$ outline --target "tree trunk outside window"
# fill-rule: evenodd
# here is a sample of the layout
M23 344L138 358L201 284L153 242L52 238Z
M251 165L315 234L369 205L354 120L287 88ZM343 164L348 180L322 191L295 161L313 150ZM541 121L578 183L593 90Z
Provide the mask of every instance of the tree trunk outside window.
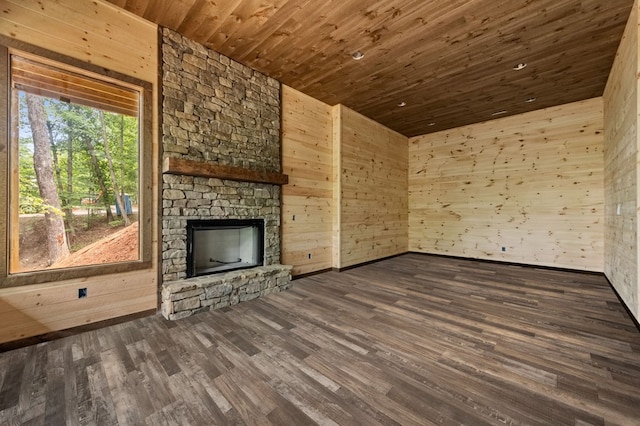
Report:
M34 146L34 167L40 195L48 207L45 215L45 219L47 232L48 264L51 265L68 256L69 252L66 237L64 222L54 175L51 145L48 134L46 114L42 97L26 93L26 100L28 112L28 119L30 124Z

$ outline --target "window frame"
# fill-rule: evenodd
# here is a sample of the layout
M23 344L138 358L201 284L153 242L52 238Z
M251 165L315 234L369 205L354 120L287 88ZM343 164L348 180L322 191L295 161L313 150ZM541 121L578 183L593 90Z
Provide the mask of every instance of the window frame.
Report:
M153 190L152 185L153 87L151 83L73 58L0 35L0 79L4 80L0 84L0 176L4 177L4 183L0 182L0 250L0 288L68 280L148 269L152 268L152 206ZM10 56L13 52L18 55L22 53L40 59L45 63L52 62L60 66L72 67L91 76L128 86L135 86L141 89L139 126L140 136L138 151L139 169L139 227L138 244L139 256L138 260L106 264L91 265L14 273L10 273L11 230L9 226L11 214L12 195L15 198L10 188L12 139L11 128L11 89Z

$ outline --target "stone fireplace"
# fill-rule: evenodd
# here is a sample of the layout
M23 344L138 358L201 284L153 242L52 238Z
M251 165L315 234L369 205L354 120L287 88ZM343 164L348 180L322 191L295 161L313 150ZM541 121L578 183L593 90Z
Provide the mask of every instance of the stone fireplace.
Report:
M286 182L286 176L281 175L280 132L280 83L167 29L163 29L163 114L162 139L163 143L162 240L162 314L169 319L177 319L202 311L230 305L290 287L290 268L280 264L280 185ZM189 245L193 243L194 225L199 223L210 231L225 220L230 224L254 222L262 224L260 261L249 269L225 268L243 257L238 253L216 252L203 255L200 261L210 267L219 266L215 274L198 274ZM233 229L221 238L236 239L240 237Z

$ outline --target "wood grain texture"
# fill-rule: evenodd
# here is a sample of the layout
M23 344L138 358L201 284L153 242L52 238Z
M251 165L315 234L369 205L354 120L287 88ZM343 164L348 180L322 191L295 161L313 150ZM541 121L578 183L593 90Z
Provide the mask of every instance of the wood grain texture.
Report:
M409 250L413 251L598 271L603 271L603 147L602 98L589 100L410 139L409 160Z
M345 107L339 106L340 123L339 148L334 145L334 149L339 149L339 188L334 189L340 198L339 244L340 260L336 267L345 267L406 252L407 248L407 191L408 139L401 135Z
M342 115L342 105L338 104L332 108L331 112L332 118L332 134L333 138L332 145L333 150L332 154L333 158L332 171L333 209L332 216L333 220L332 227L332 241L333 245L332 252L332 268L342 268L341 261L341 233L342 209L341 198L342 150L342 130L343 126Z
M158 0L109 0L116 5L173 30L330 105L343 104L407 136L415 136L488 120L495 111L506 110L509 115L601 96L633 0L588 1L574 0L548 0L497 2L493 0L416 1L412 0L317 2L306 0L237 0L216 2L201 0L162 1ZM366 54L362 60L354 61L350 55L359 50ZM529 65L517 73L512 68L522 61ZM531 97L538 98L533 104L524 102ZM396 106L402 101L407 103L402 109Z
M5 0L0 18L0 34L34 45L44 47L62 54L151 82L157 82L157 58L156 25L103 1L84 2L80 4L71 0L44 2L33 0Z
M166 157L163 162L163 173L210 178L215 178L258 183L264 183L278 185L286 185L288 182L288 175L280 173L254 170L238 167L207 163L199 161L184 159L173 157Z
M409 254L339 273L331 272L297 280L293 289L218 311L208 312L170 323L156 315L0 354L0 424L166 424L424 425L441 424L500 425L633 425L640 416L640 334L602 275L560 271L417 254Z
M604 244L605 248L604 271L631 311L640 319L640 291L638 277L640 265L638 261L638 202L640 201L638 167L639 162L638 105L640 98L639 84L640 60L638 53L640 42L638 36L639 14L636 0L623 37L604 94L604 118L605 140L604 150L605 176Z
M331 108L327 105L284 85L282 91L282 148L283 170L289 177L289 184L282 187L282 263L293 265L292 275L296 275L318 271L332 267L332 228L333 184L332 125Z
M152 102L153 110L145 111L145 116L153 119L153 135L144 135L152 141L151 148L143 153L145 166L151 171L151 178L142 190L142 200L152 213L149 222L144 225L152 231L152 246L147 250L157 253L157 192L151 188L158 188L157 97L157 41L156 26L109 4L98 1L78 3L72 0L45 2L27 1L3 1L0 17L0 34L18 41L45 48L56 53L77 59L146 81L153 85ZM150 268L113 275L94 276L0 290L0 342L5 342L157 308L157 260L154 255ZM78 289L82 287L87 287L89 298L78 300ZM0 201L5 212L8 199L6 195Z
M0 343L12 341L55 331L157 308L157 277L147 270L113 275L108 275L53 283L30 285L0 290L0 315L3 325L0 329ZM78 291L80 287L87 288L88 295L86 299L78 299Z

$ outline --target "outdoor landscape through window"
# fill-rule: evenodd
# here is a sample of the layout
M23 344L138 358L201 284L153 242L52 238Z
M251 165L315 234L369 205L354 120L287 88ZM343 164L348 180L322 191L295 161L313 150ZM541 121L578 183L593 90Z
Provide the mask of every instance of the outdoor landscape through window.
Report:
M73 267L139 260L138 220L139 180L140 91L81 73L33 58L11 55L11 115L12 145L10 153L10 274L58 268Z

